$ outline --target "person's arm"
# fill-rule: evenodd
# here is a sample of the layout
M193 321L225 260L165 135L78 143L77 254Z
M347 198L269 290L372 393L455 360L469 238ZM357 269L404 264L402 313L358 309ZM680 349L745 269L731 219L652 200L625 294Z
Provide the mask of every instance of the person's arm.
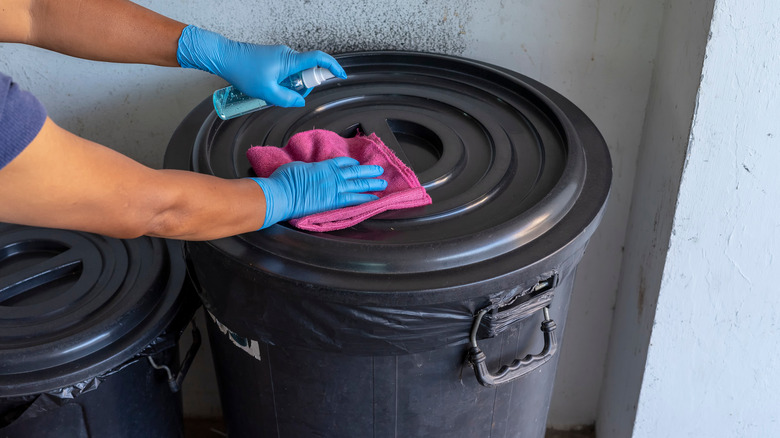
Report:
M263 99L272 104L287 107L304 105L304 98L296 92L279 86L279 82L293 74L314 67L326 67L337 77L346 78L346 73L334 58L320 51L299 53L283 45L257 45L230 40L219 34L175 21L126 0L4 0L0 5L0 41L24 43L83 58L102 61L149 64L200 69L219 76L251 96Z
M132 238L145 235L186 240L210 240L265 228L277 222L374 200L378 197L364 192L383 191L387 186L386 181L375 178L383 173L380 166L361 165L354 159L342 157L315 163L292 162L280 167L269 178L227 179L179 170L154 170L110 149L65 131L47 118L34 140L15 158L0 170L0 221L47 227L81 230L121 238Z
M4 0L0 6L0 41L29 44L77 57L102 61L150 64L165 66L179 66L176 56L179 38L185 25L126 0Z
M191 240L212 239L257 230L262 226L265 213L265 197L258 185L250 179L229 180L190 172L171 170L152 170L108 148L71 134L47 119L38 135L16 158L0 171L0 221L39 226L82 230L120 238L131 238L144 235Z

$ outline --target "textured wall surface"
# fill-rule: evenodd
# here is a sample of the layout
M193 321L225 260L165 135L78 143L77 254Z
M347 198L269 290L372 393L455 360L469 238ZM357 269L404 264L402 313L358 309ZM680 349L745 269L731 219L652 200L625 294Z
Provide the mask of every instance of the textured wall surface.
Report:
M598 437L626 437L631 435L643 376L647 349L653 327L654 312L664 267L683 165L686 155L712 9L713 1L688 0L666 4L650 97L640 150L619 289L613 321L608 359L597 425Z
M778 216L780 145L780 5L775 1L716 0L689 142L650 341L633 437L780 437L780 409L778 405L780 356L776 353L780 342L780 301L777 296L780 261L776 258L780 244L780 222Z
M602 223L592 238L577 274L548 422L553 426L563 428L575 425L593 423L596 415L622 255L622 248L635 173L637 156L662 14L662 2L609 0L553 2L544 0L485 2L472 14L471 33L473 39L464 55L506 66L541 81L570 99L592 118L606 139L613 159L614 173L611 196Z
M453 54L490 62L521 72L542 82L569 98L593 119L608 141L614 162L614 178L611 199L600 229L593 237L577 276L549 421L557 427L591 423L595 420L619 271L640 138L662 13L662 1L624 0L488 0L354 1L332 0L265 1L237 0L232 2L143 0L138 2L176 19L224 33L229 37L260 43L285 43L301 50L320 49L331 52L384 49L403 49ZM10 74L42 100L55 121L80 135L101 142L148 165L159 168L170 135L187 112L225 82L202 72L134 65L112 65L80 60L28 47L0 44L0 70ZM219 410L207 350L202 353L187 383L187 412L209 416Z

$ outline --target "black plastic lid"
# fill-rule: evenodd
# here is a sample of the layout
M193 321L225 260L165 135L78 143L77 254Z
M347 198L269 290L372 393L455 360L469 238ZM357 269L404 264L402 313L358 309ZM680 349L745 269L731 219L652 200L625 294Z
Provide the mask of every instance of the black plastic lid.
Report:
M88 233L0 224L0 398L54 391L95 377L121 364L141 351L163 332L181 307L180 291L184 282L185 270L180 243L145 237L131 240L118 240Z
M305 232L281 223L263 231L210 242L220 252L266 274L343 290L402 291L469 283L510 272L560 250L584 232L588 236L607 199L611 178L611 163L604 140L589 119L570 102L547 87L514 72L483 63L448 56L405 52L364 52L337 56L350 78L327 81L308 95L305 109L271 108L229 121L219 120L206 100L187 117L172 138L166 156L165 167L193 170L226 178L254 176L245 154L251 145L284 145L294 133L316 128L332 130L344 136L374 132L412 168L432 198L433 205L382 214L348 229L325 233Z

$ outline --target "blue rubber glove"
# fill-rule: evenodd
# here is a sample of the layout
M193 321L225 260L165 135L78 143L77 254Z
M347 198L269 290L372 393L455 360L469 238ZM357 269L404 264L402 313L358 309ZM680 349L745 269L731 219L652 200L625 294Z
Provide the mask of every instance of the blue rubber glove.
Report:
M178 43L177 60L182 67L200 69L221 77L247 95L262 99L271 104L284 107L304 107L304 98L296 92L278 85L280 81L300 71L315 67L326 67L337 77L346 79L346 73L334 58L320 51L300 53L284 45L261 45L239 42L228 39L219 34L190 25L184 28Z
M263 190L266 200L266 215L262 229L279 222L320 212L351 206L378 199L378 197L364 192L372 192L385 190L388 183L384 180L375 178L383 173L383 167L375 165L361 165L355 158L339 157L314 163L293 162L280 166L267 178L252 178Z

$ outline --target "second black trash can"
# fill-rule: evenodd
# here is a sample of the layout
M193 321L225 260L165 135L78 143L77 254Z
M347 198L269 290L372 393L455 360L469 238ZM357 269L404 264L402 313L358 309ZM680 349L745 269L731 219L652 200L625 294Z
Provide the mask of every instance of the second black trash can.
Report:
M94 234L64 230L29 227L0 223L0 438L105 438L141 437L176 438L183 436L180 384L199 344L197 335L180 368L178 351L179 338L199 304L187 279L181 243L144 237L130 240L118 240Z
M338 56L350 78L324 84L309 94L305 109L272 108L230 121L218 120L207 100L193 110L176 130L166 154L165 167L193 170L228 178L252 176L245 153L251 145L284 145L293 134L314 128L333 130L343 136L374 132L413 169L434 200L430 206L382 214L349 229L326 233L309 233L281 223L261 232L187 246L200 294L211 317L209 332L228 432L231 437L477 437L486 436L543 437L575 269L603 212L611 182L611 163L604 140L590 120L570 102L543 85L511 71L480 62L440 55L398 52L363 52Z

